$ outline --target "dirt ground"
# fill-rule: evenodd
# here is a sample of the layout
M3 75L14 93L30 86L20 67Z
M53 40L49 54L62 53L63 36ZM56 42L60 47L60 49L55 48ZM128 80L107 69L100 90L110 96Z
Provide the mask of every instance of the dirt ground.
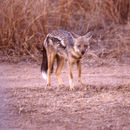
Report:
M40 72L40 65L32 63L25 63L21 62L17 64L0 63L0 130L58 130L130 130L130 65L119 65L107 66L91 67L86 64L83 64L82 69L82 78L85 85L82 89L77 82L76 69L74 66L73 70L75 82L75 90L69 92L69 88L66 65L62 72L61 76L64 82L65 86L57 90L56 87L58 84L56 78L54 74L52 74L52 88L45 90L45 82L42 78Z

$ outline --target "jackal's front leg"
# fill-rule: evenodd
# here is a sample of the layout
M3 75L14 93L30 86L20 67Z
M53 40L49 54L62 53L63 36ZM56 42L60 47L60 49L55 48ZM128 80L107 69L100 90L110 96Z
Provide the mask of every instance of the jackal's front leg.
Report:
M81 65L80 61L81 60L77 61L77 65L78 77L78 81L82 87L83 85L81 78Z
M73 90L74 89L74 85L72 72L72 65L69 61L68 63L68 72L69 80L70 90Z

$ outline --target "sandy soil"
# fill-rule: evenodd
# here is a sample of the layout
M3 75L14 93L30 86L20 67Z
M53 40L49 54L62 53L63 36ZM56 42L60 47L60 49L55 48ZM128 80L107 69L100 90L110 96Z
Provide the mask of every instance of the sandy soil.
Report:
M33 63L21 63L16 64L0 63L0 130L38 130L36 129L45 130L103 130L126 130L130 129L130 66L126 65L105 66L95 67L90 67L85 64L82 67L82 78L85 86L81 89L77 82L76 69L73 70L75 81L75 90L69 91L67 72L66 65L64 68L61 76L64 82L65 86L56 91L56 87L58 84L56 78L54 74L52 76L52 88L44 90L45 82L42 78L40 72L40 66Z

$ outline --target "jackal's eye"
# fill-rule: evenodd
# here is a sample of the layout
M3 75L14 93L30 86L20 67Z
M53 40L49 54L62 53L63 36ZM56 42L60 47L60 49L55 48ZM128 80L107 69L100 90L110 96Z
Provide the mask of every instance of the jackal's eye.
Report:
M84 45L85 48L89 47L87 46L89 45Z
M82 45L78 45L78 48L82 47L80 46Z

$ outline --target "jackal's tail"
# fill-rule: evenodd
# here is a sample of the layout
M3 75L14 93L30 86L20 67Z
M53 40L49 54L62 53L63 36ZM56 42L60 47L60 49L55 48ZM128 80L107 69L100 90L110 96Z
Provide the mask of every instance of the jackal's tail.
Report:
M41 68L42 76L45 80L47 80L47 76L48 64L47 53L45 48L43 44L43 55Z

